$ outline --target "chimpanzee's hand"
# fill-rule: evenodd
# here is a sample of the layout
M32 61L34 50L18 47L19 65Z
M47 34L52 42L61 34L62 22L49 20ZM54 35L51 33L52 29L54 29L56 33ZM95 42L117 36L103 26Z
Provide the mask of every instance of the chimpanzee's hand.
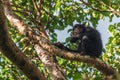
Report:
M66 48L62 43L58 42L56 43L54 43L54 45L61 49L67 50L66 49Z

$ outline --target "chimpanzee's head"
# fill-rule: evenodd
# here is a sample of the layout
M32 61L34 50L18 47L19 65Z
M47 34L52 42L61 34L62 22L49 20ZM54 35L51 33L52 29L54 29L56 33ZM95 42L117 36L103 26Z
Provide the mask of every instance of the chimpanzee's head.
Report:
M85 28L87 28L85 26L80 24L77 24L73 26L73 30L70 41L71 43L75 43L76 41L81 40L82 37L84 32L85 32Z

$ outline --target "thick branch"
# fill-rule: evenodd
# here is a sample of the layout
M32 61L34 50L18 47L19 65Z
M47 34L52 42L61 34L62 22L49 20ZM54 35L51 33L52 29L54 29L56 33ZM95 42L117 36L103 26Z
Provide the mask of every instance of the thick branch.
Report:
M28 60L28 58L23 54L25 53L23 53L17 48L15 44L11 39L9 33L8 35L8 31L6 23L6 18L4 12L3 8L4 10L4 8L1 0L0 1L0 51L8 58L20 69L21 69L26 76L31 80L46 80L46 79L34 64L32 64L32 62Z
M9 0L4 0L5 8L7 17L10 22L15 26L16 26L16 27L21 34L26 35L32 42L33 40L33 43L37 45L34 45L34 46L37 53L39 57L45 66L49 67L49 70L51 74L52 72L53 79L58 80L65 80L64 76L63 75L60 71L61 70L57 68L57 64L53 62L53 60L51 58L50 54L45 54L47 53L49 52L47 52L42 48L38 45L36 44L37 42L38 43L36 38L39 37L39 33L35 33L29 26L28 28L28 24L27 26L24 22L21 21L23 20L17 19L19 18L15 16L12 11L11 7L9 3ZM41 35L46 38L46 36L45 35L41 33L40 35ZM51 64L51 66L48 65ZM45 62L48 61L50 62Z
M103 62L101 60L88 57L84 56L79 55L81 54L73 53L69 52L61 50L62 49L59 49L53 45L51 45L50 41L43 37L41 34L37 33L33 33L30 28L30 27L28 28L26 24L20 21L18 18L14 17L13 13L12 16L10 12L9 14L10 11L9 10L5 11L8 13L7 16L10 22L14 24L18 30L22 28L23 29L19 32L23 33L23 34L28 36L29 38L30 39L40 45L46 50L47 50L52 54L56 55L63 58L77 61L81 61L90 65L93 66L99 70L104 74L109 75L115 75L115 71L112 69L114 68L112 68ZM16 24L15 22L17 21L18 23Z
M62 73L64 73L62 71L54 61L53 58L52 54L51 56L50 53L49 53L40 46L41 45L36 44L35 46L35 50L36 50L39 57L43 64L49 69L50 73L52 76L52 80L66 80Z

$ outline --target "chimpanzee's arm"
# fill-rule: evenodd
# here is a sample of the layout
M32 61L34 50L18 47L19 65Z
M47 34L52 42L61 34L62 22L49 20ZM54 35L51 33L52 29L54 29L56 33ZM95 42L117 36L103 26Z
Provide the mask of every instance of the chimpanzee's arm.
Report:
M72 52L77 52L79 51L70 49L62 44L63 43L58 42L54 44L56 46L61 49L66 50Z

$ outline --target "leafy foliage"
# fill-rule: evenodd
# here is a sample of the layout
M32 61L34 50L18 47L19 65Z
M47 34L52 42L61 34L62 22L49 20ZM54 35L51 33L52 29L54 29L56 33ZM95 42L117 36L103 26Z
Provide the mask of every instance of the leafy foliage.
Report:
M22 19L28 24L36 31L40 26L39 21L43 24L50 38L53 43L57 41L57 35L55 32L55 30L63 30L68 26L73 26L74 22L76 22L88 25L95 27L97 27L98 23L99 20L103 20L106 16L107 17L112 21L114 15L118 17L120 16L120 10L119 5L120 1L118 0L70 0L43 0L41 3L43 4L39 4L39 0L34 0L37 5L38 6L42 6L40 9L41 14L40 17L37 13L37 12L34 7L32 0L11 0L12 9L14 10L14 13ZM100 71L99 73L96 69L92 68L86 64L79 62L70 61L61 59L62 58L57 58L58 62L65 72L66 76L66 79L77 80L84 80L82 79L91 80L99 80L103 79L104 75L100 75ZM106 48L105 53L107 53L103 55L102 58L105 62L116 68L116 70L120 72L120 63L119 65L120 57L120 31L120 23L114 23L116 24L112 24L109 26L109 30L111 34L111 36L109 39L107 45L106 43ZM28 40L29 41L25 36L19 34L16 29L12 28L10 24L9 25L9 33L10 33L13 40L16 44L26 55L30 57L31 61L32 61L45 73L46 77L47 75L49 80L51 75L47 74L47 70L43 67L42 63L37 58L36 53L32 45L31 47L29 42L28 44ZM0 55L0 80L16 80L20 79L23 80L27 80L27 79L23 74L22 72L21 72L10 62L1 54ZM69 38L67 38L65 43L68 47L75 48L75 46L71 45L69 42ZM71 32L71 30L67 31L70 32Z
M119 62L120 58L119 55L120 57L120 44L119 46L120 42L120 36L119 38L120 34L120 23L117 23L113 24L109 26L109 30L112 35L109 39L108 43L106 45L106 53L109 54L105 56L112 59L107 59L106 57L107 62L112 65L112 66L116 68L116 71L117 69L120 73L120 67L118 66L120 66ZM113 65L113 63L114 63L114 64Z

